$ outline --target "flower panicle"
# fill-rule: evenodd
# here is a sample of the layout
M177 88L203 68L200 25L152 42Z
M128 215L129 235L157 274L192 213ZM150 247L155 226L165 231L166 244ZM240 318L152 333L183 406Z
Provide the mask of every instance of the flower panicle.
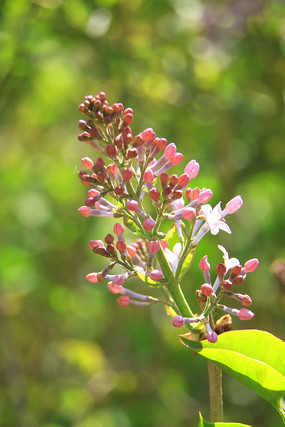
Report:
M208 315L216 306L230 314L236 315L219 303L222 296L234 299L245 306L251 305L251 297L233 292L232 287L243 283L247 273L255 271L258 265L258 259L248 260L244 266L232 265L232 259L226 259L226 250L222 249L225 261L216 267L216 280L212 282L210 271L211 267L207 255L202 258L199 265L204 277L204 282L198 292L202 309L201 316L190 317L183 316L168 288L169 276L174 277L179 282L183 273L183 264L204 236L209 232L215 236L220 230L232 233L224 218L238 211L243 203L241 196L233 197L222 210L221 202L212 208L209 202L213 195L212 189L192 186L191 181L197 177L200 169L199 163L193 159L184 166L184 172L180 175L173 173L173 168L183 162L183 154L178 152L176 145L165 138L158 137L152 128L145 129L134 136L131 127L134 116L132 108L125 108L122 103L109 104L105 92L94 95L87 95L79 106L79 111L86 117L78 122L79 133L78 140L91 146L100 154L97 158L83 157L80 162L84 170L79 171L78 176L84 186L88 187L88 196L78 211L84 217L110 218L121 219L123 223L115 222L112 232L107 234L104 240L90 240L89 245L91 251L108 259L109 263L102 271L87 274L86 279L92 283L108 282L108 289L115 294L121 294L117 302L122 306L134 305L147 306L160 302L173 308L178 314L171 320L174 327L204 322L206 338L213 343L217 341L217 334L208 323ZM163 300L134 292L124 286L126 281L135 277L147 284L162 289L167 297ZM171 230L176 230L179 242L175 244L171 250L168 246L168 235L163 230L162 223L172 221ZM128 244L126 240L126 228L141 237ZM244 320L251 317L241 308L238 316ZM123 269L124 273L115 274L111 271L114 267ZM160 262L164 258L167 266ZM148 211L151 202L152 210Z

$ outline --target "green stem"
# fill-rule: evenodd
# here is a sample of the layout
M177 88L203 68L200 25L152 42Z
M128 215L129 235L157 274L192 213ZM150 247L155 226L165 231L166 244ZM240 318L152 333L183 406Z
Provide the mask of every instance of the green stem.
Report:
M222 383L222 371L219 367L214 365L211 361L207 360L208 366L209 384L210 404L210 410L211 422L215 423L216 422L223 422L223 406Z
M156 254L157 259L160 265L162 271L167 282L167 288L179 310L181 315L184 317L195 317L189 306L180 287L178 280L175 277L170 267L161 247L160 249Z
M178 279L182 268L185 260L191 249L192 236L192 232L194 227L194 222L192 225L190 222L190 228L186 244L182 253L179 259L178 265L176 270L175 277ZM194 257L193 258L194 260Z

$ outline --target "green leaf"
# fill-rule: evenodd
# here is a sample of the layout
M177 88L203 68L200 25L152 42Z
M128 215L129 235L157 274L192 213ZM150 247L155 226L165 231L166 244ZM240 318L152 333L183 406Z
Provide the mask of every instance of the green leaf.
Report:
M135 223L135 222L128 218L124 217L123 219L124 225L132 231L132 232L137 233L138 229L138 227Z
M227 423L222 422L210 423L204 420L200 412L199 414L200 420L199 425L198 427L236 427L251 427L251 426L239 423L233 423L231 422Z
M190 267L194 259L195 252L195 248L191 250L187 256L182 266L181 271L179 277L181 278L186 272Z
M285 422L285 407L284 403L285 389L285 363L284 359L285 351L285 343L268 332L256 330L244 330L242 331L231 331L220 335L217 343L211 344L207 340L200 342L192 341L182 336L180 338L183 343L198 354L210 360L239 381L270 402L278 411Z
M173 239L171 238L175 235L176 229L176 224L174 223L173 222L168 232L164 238L163 240L167 241L171 239Z
M136 273L140 280L141 280L145 283L151 286L159 286L164 284L159 284L161 283L155 281L150 278L147 274L136 271Z

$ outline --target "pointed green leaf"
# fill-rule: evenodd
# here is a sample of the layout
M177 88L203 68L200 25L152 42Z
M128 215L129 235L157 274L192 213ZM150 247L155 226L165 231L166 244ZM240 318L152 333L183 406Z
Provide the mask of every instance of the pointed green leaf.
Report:
M163 240L167 241L171 239L174 235L176 231L176 224L174 223L173 222L168 232L164 238Z
M184 336L179 338L196 353L210 360L239 381L250 388L265 399L269 401L278 411L285 422L285 407L284 403L285 389L285 343L279 339L267 332L256 330L245 330L241 331L231 331L220 335L217 343L211 344L207 340L200 342L186 340Z
M204 420L201 414L202 413L199 413L200 419L199 426L197 427L251 427L251 426L239 423L233 423L231 422L227 423L222 422L210 423Z
M125 226L135 233L137 233L138 229L138 227L135 223L135 222L128 218L124 217L123 220Z

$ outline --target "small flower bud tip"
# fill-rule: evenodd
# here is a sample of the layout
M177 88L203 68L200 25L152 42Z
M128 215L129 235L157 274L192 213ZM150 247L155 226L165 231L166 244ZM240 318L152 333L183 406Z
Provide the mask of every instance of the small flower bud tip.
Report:
M115 223L113 229L114 234L116 234L118 236L122 235L125 231L125 229L123 225L119 223Z
M149 248L150 252L154 253L154 254L159 251L160 247L160 245L159 241L150 241L148 245L148 250Z
M157 270L153 270L150 274L151 275L149 275L151 279L155 281L160 281L158 280L162 279L163 275L162 271L155 269Z
M244 267L247 273L248 272L254 272L257 268L259 264L259 260L256 258L248 260L245 264Z
M177 149L175 144L173 143L171 143L167 146L166 147L164 151L164 155L169 159L167 160L170 160L175 156Z
M211 343L216 343L218 340L218 336L215 332L211 330L212 331L208 331L206 336L208 341Z
M200 260L199 267L202 271L210 271L210 263L208 261L208 256L206 255Z
M201 292L206 296L211 296L209 295L213 294L213 289L211 285L207 283L206 283L201 286Z
M195 160L191 160L186 166L184 170L185 173L187 173L190 179L196 178L198 174L199 170L199 163Z
M89 217L91 214L91 208L87 206L83 206L79 208L78 211L79 213L85 217Z
M123 296L119 297L117 301L119 304L120 305L124 307L128 306L130 303L130 298L127 296Z
M178 315L174 317L171 322L174 327L178 327L178 328L183 326L185 322L183 317L179 315Z
M86 275L86 278L89 282L94 283L98 283L97 274L98 273L90 273Z
M91 169L94 165L94 162L89 157L85 157L81 159L82 166L87 169Z
M243 203L242 197L238 195L232 199L226 204L226 208L225 209L227 214L232 214L239 210L241 207Z
M152 231L155 226L155 224L156 224L154 220L150 218L148 218L144 221L143 226L146 231Z
M253 318L254 317L254 313L249 310L245 308L241 308L239 311L239 312L238 316L240 320L249 320Z

